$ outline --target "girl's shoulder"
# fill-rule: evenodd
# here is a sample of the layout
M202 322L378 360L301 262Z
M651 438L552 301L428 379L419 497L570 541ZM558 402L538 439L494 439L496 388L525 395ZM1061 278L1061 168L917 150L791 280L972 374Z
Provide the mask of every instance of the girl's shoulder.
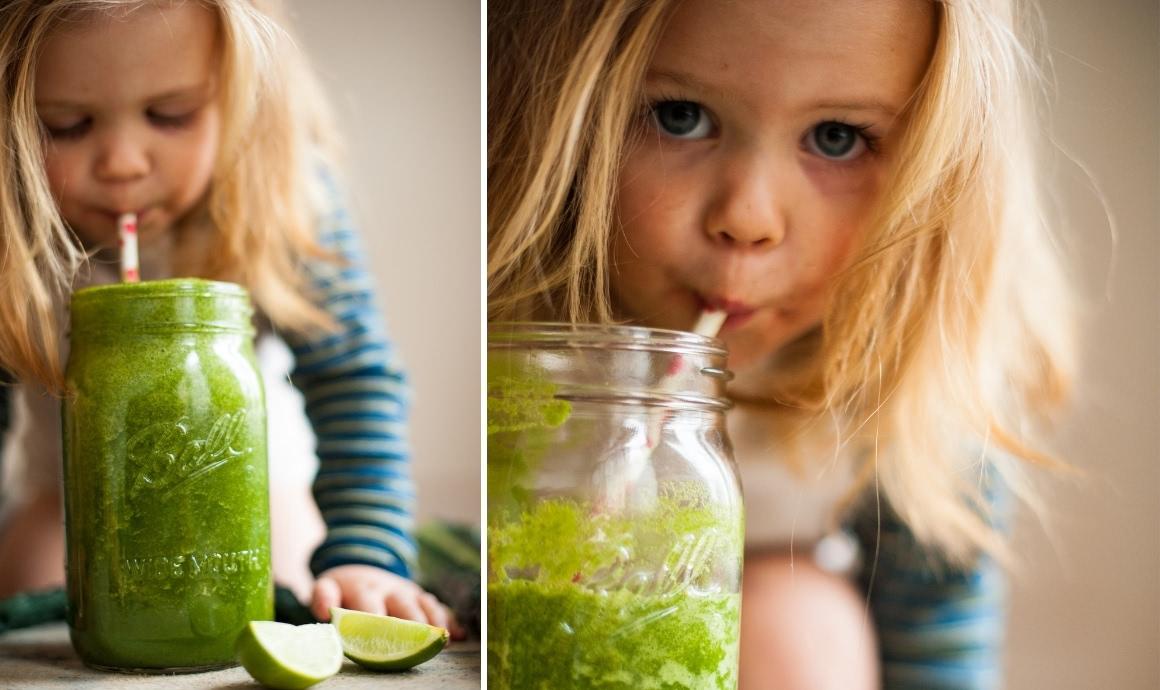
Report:
M312 205L314 210L316 240L323 249L337 255L347 261L356 260L362 257L362 248L355 221L350 209L351 205L345 182L335 167L321 162L316 162L313 167L313 177L314 181Z
M923 520L923 516L901 514L882 490L880 483L871 479L852 502L844 521L866 550L879 555L884 563L919 578L938 581L971 576L980 567L980 563L994 561L990 555L980 554L973 564L953 564L938 547L922 543L915 533L915 525ZM984 524L1002 534L1009 534L1014 510L1014 499L1008 472L1017 470L1019 463L1011 453L982 439L964 438L960 444L961 455L956 458L963 487L978 487L980 500L974 507ZM891 458L879 455L875 468L889 462ZM874 452L874 448L865 448L862 452L868 454ZM875 463L873 457L865 457L870 462Z

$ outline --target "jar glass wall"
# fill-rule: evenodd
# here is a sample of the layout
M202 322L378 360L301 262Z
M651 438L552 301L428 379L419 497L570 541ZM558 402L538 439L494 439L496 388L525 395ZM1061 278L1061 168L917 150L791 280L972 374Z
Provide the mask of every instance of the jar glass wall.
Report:
M75 293L71 309L71 348L66 373L68 392L62 409L65 461L66 562L70 633L74 646L87 665L114 670L189 671L232 665L235 637L248 621L273 617L266 451L266 424L263 392L252 349L251 306L246 292L237 285L198 280L170 280L89 288Z
M725 352L719 341L687 333L626 327L549 324L495 324L488 330L488 684L496 688L586 687L617 688L682 687L736 688L743 528L740 490L724 425Z

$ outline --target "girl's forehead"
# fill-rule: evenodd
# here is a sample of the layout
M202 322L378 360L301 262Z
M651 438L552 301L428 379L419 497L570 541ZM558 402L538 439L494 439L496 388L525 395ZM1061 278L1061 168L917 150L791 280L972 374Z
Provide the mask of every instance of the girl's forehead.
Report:
M935 37L935 14L931 0L683 0L678 5L659 42L650 67L650 74L679 74L723 92L743 93L770 90L787 98L825 98L829 94L856 94L863 100L886 101L901 108L925 72Z
M205 85L215 77L218 53L218 21L214 12L199 3L148 3L126 11L75 13L56 24L47 35L37 60L36 80L37 100L76 101L80 104L111 104L131 102L169 92Z

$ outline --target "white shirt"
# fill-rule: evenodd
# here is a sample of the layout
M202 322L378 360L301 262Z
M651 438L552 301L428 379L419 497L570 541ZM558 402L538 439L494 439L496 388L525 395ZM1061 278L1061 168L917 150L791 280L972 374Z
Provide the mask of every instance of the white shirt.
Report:
M741 403L727 413L727 423L741 480L745 510L745 539L747 548L778 549L806 547L815 543L836 529L839 504L853 485L854 475L848 453L835 454L832 428L820 422L803 436L793 449L786 448L784 442L778 440L776 412L772 408Z

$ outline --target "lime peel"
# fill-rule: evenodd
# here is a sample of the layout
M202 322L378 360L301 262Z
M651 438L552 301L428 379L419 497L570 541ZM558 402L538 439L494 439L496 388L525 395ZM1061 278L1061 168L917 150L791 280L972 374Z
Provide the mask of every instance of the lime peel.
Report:
M311 624L298 626L270 621L250 621L238 636L235 647L238 660L256 681L275 690L301 690L337 674L342 665L342 645L335 626L328 624Z
M338 633L343 651L347 658L365 668L382 671L399 671L409 669L433 658L445 647L449 639L449 632L443 628L409 620L345 609L335 607L330 609L332 622Z

